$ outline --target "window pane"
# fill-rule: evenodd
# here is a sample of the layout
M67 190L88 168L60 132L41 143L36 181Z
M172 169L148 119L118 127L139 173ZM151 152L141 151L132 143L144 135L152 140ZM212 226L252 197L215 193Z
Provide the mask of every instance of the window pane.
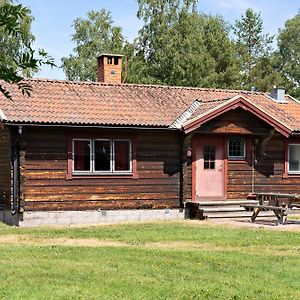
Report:
M204 169L214 169L215 167L215 146L213 145L204 145L203 154L204 152Z
M114 142L115 162L115 171L130 171L130 145L129 141L116 141Z
M90 155L90 141L81 141L75 140L74 143L74 171L89 171L91 170L90 165L91 158Z
M231 138L229 139L228 156L231 157L244 158L245 156L245 140L242 138Z
M101 141L95 140L94 143L94 153L95 167L95 171L110 171L111 169L110 156L111 158L110 141Z
M300 145L289 145L289 171L300 171Z

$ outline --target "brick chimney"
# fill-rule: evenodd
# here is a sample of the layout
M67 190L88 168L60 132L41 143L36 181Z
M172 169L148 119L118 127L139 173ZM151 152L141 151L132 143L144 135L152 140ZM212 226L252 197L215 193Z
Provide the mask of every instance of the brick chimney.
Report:
M98 82L111 83L120 84L122 81L122 59L123 55L111 54L103 54L98 57L97 58L97 76Z

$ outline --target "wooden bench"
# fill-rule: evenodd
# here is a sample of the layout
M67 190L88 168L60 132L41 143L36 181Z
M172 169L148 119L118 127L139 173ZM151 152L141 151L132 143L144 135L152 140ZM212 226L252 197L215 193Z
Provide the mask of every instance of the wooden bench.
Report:
M259 204L246 204L240 205L245 208L249 208L253 209L253 213L251 217L251 220L253 223L260 212L265 210L269 210L273 211L278 220L280 224L284 224L286 222L289 211L294 207L300 207L300 195L296 194L269 193L256 193L254 194ZM285 201L279 201L279 199L285 199Z

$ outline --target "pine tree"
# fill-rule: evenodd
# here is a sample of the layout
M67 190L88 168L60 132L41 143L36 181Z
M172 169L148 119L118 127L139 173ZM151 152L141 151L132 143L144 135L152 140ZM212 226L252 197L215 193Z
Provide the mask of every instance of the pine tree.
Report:
M241 18L241 20L237 20L233 29L236 36L236 54L240 67L240 77L239 84L241 88L250 89L254 87L257 89L262 87L261 81L264 81L266 76L270 74L264 74L265 69L260 68L263 65L272 72L270 67L271 63L272 43L274 37L263 33L263 22L260 13L255 13L250 7Z

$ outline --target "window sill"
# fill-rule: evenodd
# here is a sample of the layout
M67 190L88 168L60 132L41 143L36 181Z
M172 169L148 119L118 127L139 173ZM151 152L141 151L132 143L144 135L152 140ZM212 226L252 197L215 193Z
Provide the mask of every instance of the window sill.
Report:
M283 179L294 178L300 178L300 173L284 173L282 176Z
M246 159L246 157L228 157L228 160L233 161L245 161Z
M246 158L228 158L228 162L231 163L249 163L248 159Z
M118 173L100 174L86 174L75 173L71 174L66 174L66 180L83 179L138 179L138 175L133 173Z

